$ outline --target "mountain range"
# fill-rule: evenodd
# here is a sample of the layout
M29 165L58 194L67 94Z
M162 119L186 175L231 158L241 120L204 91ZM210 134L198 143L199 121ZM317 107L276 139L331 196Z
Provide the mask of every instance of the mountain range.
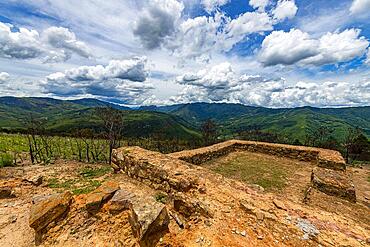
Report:
M194 103L163 106L144 106L135 109L94 99L60 100L51 98L21 97L0 97L0 128L10 130L25 128L25 121L30 114L39 117L47 118L47 127L51 132L61 133L70 131L77 128L98 128L99 120L94 111L94 107L109 106L124 112L125 126L125 135L135 137L143 137L159 133L168 138L181 138L188 139L200 137L199 128L204 121L211 119L217 124L220 136L227 138L240 132L256 128L262 131L286 136L292 139L303 141L308 131L319 126L325 126L334 129L336 138L342 139L347 129L351 127L360 127L365 133L370 138L370 106L338 108L316 108L312 107L284 108L276 109L225 103Z

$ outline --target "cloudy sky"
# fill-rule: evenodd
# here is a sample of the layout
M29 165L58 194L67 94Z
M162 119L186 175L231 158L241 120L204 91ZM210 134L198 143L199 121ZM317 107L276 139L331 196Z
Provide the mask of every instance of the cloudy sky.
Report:
M67 99L89 97L127 105L157 105L194 102L228 102L267 107L289 107L304 106L333 107L370 105L370 0L185 0L1 0L0 5L0 96L44 96Z

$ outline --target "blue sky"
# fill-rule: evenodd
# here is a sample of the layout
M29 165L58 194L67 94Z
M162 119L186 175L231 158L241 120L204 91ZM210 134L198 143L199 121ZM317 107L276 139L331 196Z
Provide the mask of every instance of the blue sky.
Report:
M0 95L31 96L46 96L65 99L90 97L130 105L157 105L194 102L228 102L267 107L291 107L304 106L333 107L370 105L370 0L222 0L128 0L124 1L104 0L79 1L67 0L3 0L0 4Z

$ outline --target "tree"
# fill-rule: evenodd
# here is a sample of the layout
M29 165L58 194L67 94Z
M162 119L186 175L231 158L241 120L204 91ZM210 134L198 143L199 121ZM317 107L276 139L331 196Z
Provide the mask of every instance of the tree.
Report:
M203 123L201 127L202 134L203 138L204 144L207 145L213 144L216 140L217 136L217 127L215 123L210 119L209 119Z
M362 131L358 128L348 128L344 140L343 145L344 149L344 153L345 159L348 164L350 157L350 155L356 150L354 149L358 149L356 142L359 137L362 133Z
M326 126L320 126L318 127L309 129L306 135L305 145L309 146L325 148L330 149L337 149L339 148L339 144L337 139L335 138L334 133L334 129Z
M123 115L122 111L115 109L111 107L100 107L96 109L97 116L103 121L103 123L106 133L106 137L109 143L109 164L111 164L112 156L112 151L115 147L116 149L117 140L121 137L123 128Z

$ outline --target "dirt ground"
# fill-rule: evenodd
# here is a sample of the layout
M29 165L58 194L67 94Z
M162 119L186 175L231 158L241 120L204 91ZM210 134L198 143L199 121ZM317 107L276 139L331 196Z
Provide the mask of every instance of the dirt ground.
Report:
M212 213L212 218L196 217L184 220L186 227L181 230L172 217L168 232L162 236L156 246L329 246L365 246L369 244L370 224L368 168L350 168L357 189L358 203L354 204L313 190L310 199L306 204L302 202L305 190L309 184L311 171L313 164L265 155L244 153L234 153L205 165L213 171L218 165L240 157L253 162L269 162L274 166L279 166L279 175L284 174L284 186L278 189L271 188L262 191L244 181L238 181L241 175L236 172L231 179L206 170L202 176L206 181L207 192L197 199L208 205ZM28 224L29 212L34 196L45 195L66 190L70 190L75 193L73 205L65 220L49 230L40 246L138 246L129 226L126 212L113 216L108 214L104 209L94 217L89 217L83 209L86 194L105 180L117 180L122 188L143 196L155 197L158 192L122 174L114 174L104 165L64 161L58 161L54 164L45 166L38 165L19 167L11 167L0 169L0 186L12 186L17 197L9 199L0 199L0 246L11 246L22 247L35 246L35 234ZM40 174L45 177L42 186L34 186L22 180L27 177L31 177ZM241 199L249 202L257 212L247 213L240 206ZM312 225L319 233L313 237L305 238L305 233ZM283 208L277 208L274 204L275 199L282 203ZM167 205L171 212L171 205Z

